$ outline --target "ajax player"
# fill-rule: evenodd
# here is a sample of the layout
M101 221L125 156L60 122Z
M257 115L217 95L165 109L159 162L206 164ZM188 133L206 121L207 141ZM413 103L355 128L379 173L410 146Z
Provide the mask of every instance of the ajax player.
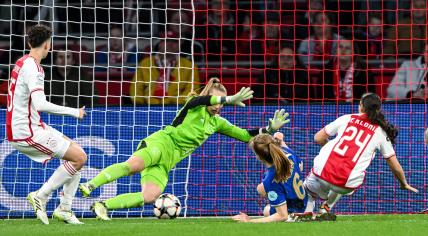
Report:
M242 102L252 98L253 91L248 88L243 88L236 94L232 96L227 96L225 88L217 78L211 78L199 95L190 96L171 124L147 137L141 141L136 150L127 161L109 166L87 183L81 184L79 188L85 196L89 196L94 189L111 182L119 178L141 172L141 181L142 191L138 192L122 194L104 201L94 203L92 209L101 220L109 220L107 210L122 208L140 207L147 203L153 203L165 189L168 181L168 174L175 165L188 156L197 148L203 144L211 135L218 132L244 142L249 142L252 137L262 132L274 132L290 121L286 119L288 114L283 111L276 111L274 119L269 121L269 127L250 131L236 127L223 118L219 114L224 104L233 104L245 106Z
M322 146L318 156L314 160L314 164L311 173L305 180L304 185L308 198L307 207L305 211L305 216L310 216L314 209L316 198L327 199L320 207L321 220L325 214L325 220L335 220L335 215L329 213L330 210L343 194L350 194L363 183L365 176L365 172L375 155L376 150L380 151L394 175L399 181L401 188L417 193L419 191L407 183L404 172L398 160L393 147L398 131L395 127L386 120L381 110L381 100L378 95L371 93L367 93L362 96L359 107L359 114L350 114L342 116L326 126L315 135L315 141ZM327 139L332 136L336 136L333 140Z
M260 161L267 166L267 170L263 179L262 183L257 186L257 190L260 195L268 199L270 204L265 207L263 218L252 219L244 213L231 217L233 220L243 222L259 223L285 221L289 220L288 213L304 212L305 208L305 194L302 181L300 178L302 175L303 163L288 146L284 142L282 133L277 132L273 137L267 134L259 134L250 142L250 146Z
M77 190L81 175L80 170L86 162L87 156L81 147L55 129L42 122L39 112L45 112L60 115L67 115L82 119L85 114L84 108L77 109L60 106L48 102L44 93L44 71L40 64L41 60L47 56L51 46L51 28L41 25L35 25L28 32L28 42L31 49L30 53L17 60L11 75L11 79L8 92L6 122L8 140L13 147L35 161L43 163L53 158L63 159L62 163L44 185L37 191L29 193L27 198L34 209L38 218L45 224L49 224L45 207L50 194L63 185L63 192L60 203L53 213L54 217L67 223L76 224L81 224L71 210L72 200Z

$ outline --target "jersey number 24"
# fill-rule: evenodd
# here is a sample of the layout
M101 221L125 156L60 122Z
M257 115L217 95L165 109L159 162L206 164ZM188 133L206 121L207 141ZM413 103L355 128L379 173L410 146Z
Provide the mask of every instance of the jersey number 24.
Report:
M348 158L352 158L352 162L356 162L361 154L364 150L370 140L372 135L367 132L363 129L359 129L354 126L348 126L344 132L338 143L335 146L333 151L341 156Z

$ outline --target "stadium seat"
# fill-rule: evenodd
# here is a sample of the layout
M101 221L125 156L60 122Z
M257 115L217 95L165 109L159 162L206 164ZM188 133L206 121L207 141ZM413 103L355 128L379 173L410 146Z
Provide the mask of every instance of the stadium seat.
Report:
M107 75L107 72L95 72L95 86L98 92L99 98L99 102L102 106L103 104L114 105L124 105L129 104L129 89L131 82L133 74L128 72L124 73L118 73L114 72Z

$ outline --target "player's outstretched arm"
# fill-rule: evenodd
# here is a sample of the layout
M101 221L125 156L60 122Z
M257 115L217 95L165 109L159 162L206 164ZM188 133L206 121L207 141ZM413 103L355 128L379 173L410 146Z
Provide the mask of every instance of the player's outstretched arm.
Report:
M277 212L269 216L265 217L252 219L246 214L241 212L241 213L232 217L232 219L239 222L256 223L280 222L284 222L288 220L288 213L287 204L283 204L280 206L275 207L275 208Z
M321 146L324 146L328 141L330 136L327 133L324 128L322 129L316 133L314 137L314 141Z
M241 106L245 106L245 104L241 102L250 99L253 97L253 91L249 88L247 88L243 87L238 93L232 96L218 96L210 95L200 96L196 96L192 97L187 101L182 110L190 109L199 106L208 106L220 104L235 104Z
M31 98L34 105L37 111L41 112L45 112L58 115L67 115L75 117L81 119L86 115L85 108L85 107L78 109L61 106L51 103L46 100L46 96L42 90L38 91L36 91L31 94Z
M269 120L269 124L267 127L258 129L249 130L243 129L232 124L225 119L220 117L218 118L219 120L217 130L220 133L241 141L248 143L252 137L262 133L269 133L271 134L276 131L284 125L290 122L288 118L289 114L282 110L277 110L275 113L274 118Z
M234 95L232 96L227 96L223 99L225 99L225 101L221 103L228 104L237 105L243 107L246 105L242 102L244 101L253 98L253 93L255 92L248 87L242 87L240 91Z
M406 189L413 192L417 193L419 191L415 188L414 188L408 184L403 170L402 167L398 161L397 157L395 155L387 159L386 160L386 161L395 177L397 178L400 183L400 187L403 189Z

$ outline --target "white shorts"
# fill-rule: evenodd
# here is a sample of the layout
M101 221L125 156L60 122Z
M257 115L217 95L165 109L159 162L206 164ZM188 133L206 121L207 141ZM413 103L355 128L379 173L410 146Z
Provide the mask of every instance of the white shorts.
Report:
M355 191L352 189L350 189L339 187L328 182L316 176L312 173L310 173L308 177L305 180L303 184L307 193L311 195L312 197L316 198L320 198L324 200L326 200L328 197L329 192L332 191L339 194L348 195L352 194Z
M13 147L22 153L26 155L34 161L42 163L46 162L53 158L63 158L71 143L68 139L66 139L62 133L48 125L45 125L45 129L38 130L34 133L32 138L25 141L13 142L9 142Z

